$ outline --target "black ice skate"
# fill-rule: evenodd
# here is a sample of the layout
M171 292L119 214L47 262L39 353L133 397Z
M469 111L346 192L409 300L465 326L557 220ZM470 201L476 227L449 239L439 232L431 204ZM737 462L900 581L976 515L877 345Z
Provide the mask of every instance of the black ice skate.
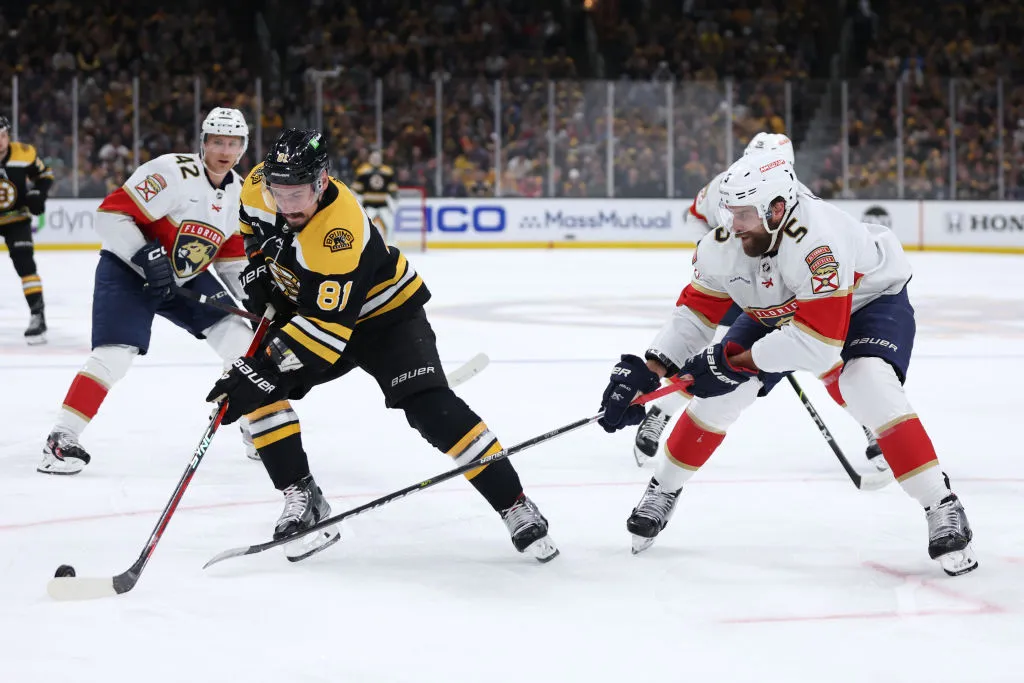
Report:
M681 488L673 492L663 489L653 477L639 502L633 510L627 521L627 529L633 535L632 544L632 554L637 554L651 546L657 536L666 526L674 510Z
M865 455L869 463L875 466L878 471L883 472L889 469L888 464L882 453L881 449L873 433L866 427L862 427L868 442L865 452Z
M638 429L634 445L634 454L638 468L657 454L660 438L671 417L657 406L651 408L647 415L641 423Z
M44 458L36 470L41 473L59 475L73 475L78 473L90 462L91 457L78 442L75 436L67 432L55 430L49 434L44 445L43 452Z
M46 342L46 334L47 328L44 313L41 311L31 313L30 324L24 333L25 341L30 345L38 345Z
M513 505L501 511L501 517L509 531L514 547L521 553L528 553L540 562L545 563L555 558L560 552L548 535L548 523L537 507L525 494L521 494Z
M331 514L330 507L311 475L307 475L294 484L284 489L285 507L275 526L274 540L282 539L311 527ZM297 562L307 558L337 542L341 536L337 528L333 525L309 534L283 546L285 554L289 561Z
M925 509L929 532L928 552L931 558L937 560L948 575L957 576L975 570L978 565L971 543L973 535L963 507L956 495L951 493L937 505Z

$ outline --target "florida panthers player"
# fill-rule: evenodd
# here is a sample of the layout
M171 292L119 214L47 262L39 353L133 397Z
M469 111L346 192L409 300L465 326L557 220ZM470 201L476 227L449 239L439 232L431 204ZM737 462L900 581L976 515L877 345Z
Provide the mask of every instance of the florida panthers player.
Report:
M602 426L609 430L639 422L644 408L628 405L635 393L653 390L665 375L678 375L694 397L671 432L653 478L626 524L634 539L634 553L646 549L667 524L683 486L711 456L742 411L789 372L803 370L822 376L830 395L873 432L892 471L902 488L924 507L929 532L928 552L950 576L966 573L978 566L971 546L972 533L963 508L941 469L932 443L903 389L915 335L914 312L905 289L912 272L897 237L885 227L862 224L827 202L798 193L795 173L786 158L760 155L742 158L731 166L719 184L722 226L700 240L694 256L694 273L674 313L654 339L645 362L634 355L623 355L604 394ZM709 345L716 324L734 301L749 313L738 318L720 343Z
M135 356L148 352L154 315L160 315L200 339L205 339L226 362L244 353L251 338L251 329L241 319L175 295L175 288L180 286L212 298L230 298L224 284L239 298L244 295L238 278L246 263L243 241L237 231L241 178L233 169L247 149L248 128L243 115L236 109L214 108L204 120L199 154L166 154L141 165L122 186L104 199L98 210L94 226L104 242L95 274L92 317L92 353L72 382L56 422L43 447L43 460L36 470L49 474L77 474L91 459L79 442L80 435L96 414L111 387L125 376ZM251 458L256 453L243 423L243 439ZM224 285L207 269L213 264Z
M678 392L667 395L655 403L639 426L634 442L634 456L639 467L656 455L661 436L668 423L686 401L685 396ZM718 216L718 209L721 198L719 187L726 172L722 172L708 183L697 195L685 216L686 223L704 234L720 226L721 222ZM787 160L791 165L795 162L792 142L786 135L760 132L753 138L744 151L744 157L766 154L777 155ZM868 443L865 453L868 460L880 470L886 470L887 466L874 436L869 429L863 427ZM739 307L734 305L721 320L715 339L719 339L742 311ZM798 182L797 189L798 194L813 195L807 187Z

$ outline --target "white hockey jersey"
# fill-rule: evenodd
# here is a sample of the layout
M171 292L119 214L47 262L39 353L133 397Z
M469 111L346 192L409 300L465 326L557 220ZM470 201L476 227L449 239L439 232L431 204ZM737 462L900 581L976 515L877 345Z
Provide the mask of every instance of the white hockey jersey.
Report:
M751 347L754 362L763 371L805 370L820 375L837 365L847 333L851 314L879 296L900 293L912 275L910 265L895 234L883 226L863 224L827 202L802 195L782 220L782 235L776 250L760 257L748 257L743 251L741 242L725 228L718 228L703 237L694 253L692 281L681 293L674 313L655 338L650 350L679 366L709 343L716 325L734 301L758 322L775 329Z
M722 225L722 220L719 212L722 198L719 190L722 180L728 171L724 171L715 177L698 192L689 209L684 216L684 223L708 230L714 230ZM798 196L803 195L814 197L813 193L799 181L797 185Z
M211 185L198 154L166 154L141 165L122 186L105 198L97 212L95 228L103 241L102 248L114 254L137 271L141 272L131 261L132 256L149 241L157 238L168 251L178 285L182 284L214 265L220 278L236 297L241 298L242 292L238 278L246 263L243 241L238 231L238 216L242 178L232 170L217 189Z

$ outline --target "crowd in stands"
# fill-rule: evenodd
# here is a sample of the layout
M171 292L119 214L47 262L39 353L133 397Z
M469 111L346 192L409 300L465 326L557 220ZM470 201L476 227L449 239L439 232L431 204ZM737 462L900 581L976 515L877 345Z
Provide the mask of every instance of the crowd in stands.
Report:
M56 196L101 196L123 182L135 164L166 152L196 149L197 118L214 106L238 106L263 139L251 141L243 172L283 127L322 125L332 143L332 173L348 181L378 142L400 185L425 187L429 195L606 197L612 181L616 197L691 197L760 130L792 133L798 156L821 141L808 134L837 95L824 81L839 30L815 0L755 0L721 3L709 0L618 2L613 16L593 13L588 41L575 14L560 0L312 0L306 3L183 0L176 11L112 0L57 0L0 12L0 112L8 114L16 74L19 138L32 143L56 170ZM844 187L839 136L818 149L808 184L824 197L894 198L897 193L897 87L902 90L904 197L949 197L950 79L955 77L957 197L997 198L999 161L997 79L1002 79L1003 161L1005 196L1024 198L1024 56L1024 15L1012 0L938 2L925 32L912 3L889 3L883 19L859 2L857 68L849 83L849 187ZM261 40L255 17L261 13L268 36ZM263 101L256 100L256 78L263 78ZM78 178L71 174L77 142ZM77 103L78 131L71 125Z

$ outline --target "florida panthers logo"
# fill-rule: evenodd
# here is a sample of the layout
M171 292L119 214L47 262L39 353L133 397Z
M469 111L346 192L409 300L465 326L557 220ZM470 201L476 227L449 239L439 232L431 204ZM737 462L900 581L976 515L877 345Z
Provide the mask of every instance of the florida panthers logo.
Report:
M214 258L224 239L223 234L211 226L197 221L184 221L180 227L174 244L172 260L176 273L182 277L188 277L204 270Z

